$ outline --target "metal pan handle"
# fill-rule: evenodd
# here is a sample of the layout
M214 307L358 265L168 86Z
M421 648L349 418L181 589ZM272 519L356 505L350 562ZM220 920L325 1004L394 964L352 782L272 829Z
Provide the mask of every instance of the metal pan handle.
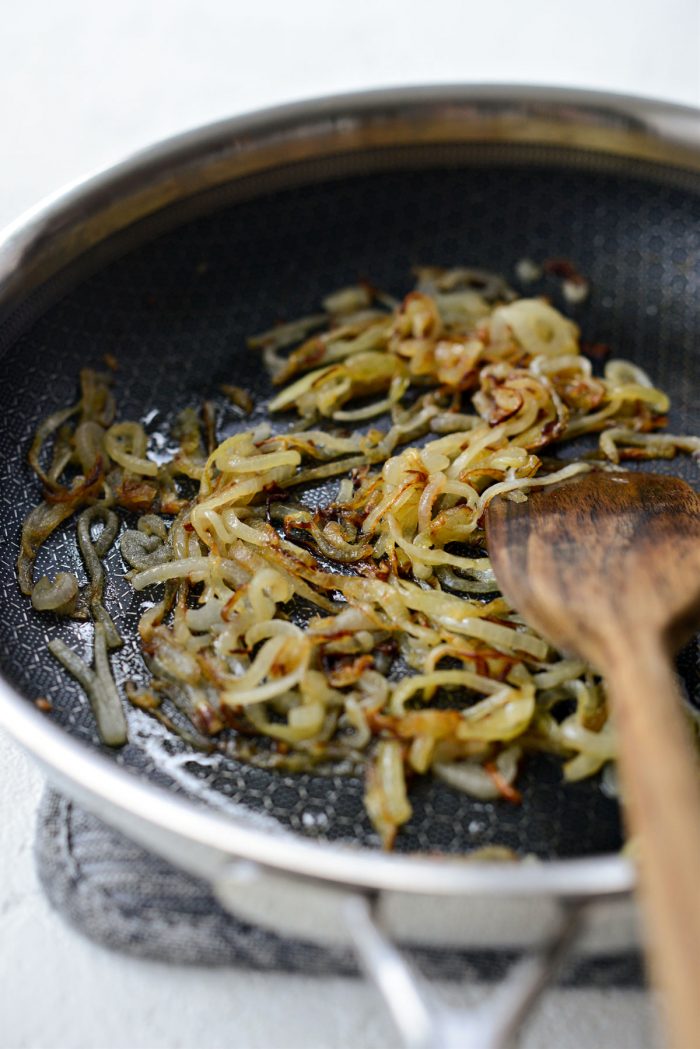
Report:
M559 901L559 921L538 948L513 965L505 980L483 1001L471 1008L448 1007L437 1002L428 987L382 928L378 915L377 897L355 894L346 898L343 914L357 957L367 976L379 992L394 1021L406 1049L507 1049L514 1043L522 1024L541 995L550 983L559 965L573 944L581 927L586 901Z

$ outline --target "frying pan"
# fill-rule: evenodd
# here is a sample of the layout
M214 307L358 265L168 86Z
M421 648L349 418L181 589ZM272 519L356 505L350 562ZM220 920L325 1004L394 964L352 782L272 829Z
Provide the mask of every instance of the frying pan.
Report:
M591 281L592 294L584 304L564 305L556 285L539 286L576 318L586 338L640 364L672 398L671 432L700 432L700 114L694 110L625 97L537 88L443 87L374 92L294 105L220 123L166 142L52 199L8 229L0 243L0 600L0 720L62 789L132 836L210 882L235 912L307 938L350 939L395 1013L413 1016L396 1015L409 1045L449 1044L455 1026L420 996L388 934L412 941L487 946L541 944L530 962L513 977L512 1007L479 1028L480 1044L497 1045L533 999L586 907L584 950L621 948L633 938L633 866L622 855L619 810L598 779L564 785L556 761L531 757L523 771L523 805L477 801L436 782L419 783L411 793L414 814L391 855L382 853L362 808L362 783L346 776L288 775L197 752L138 710L130 711L130 744L116 752L100 745L84 696L45 651L49 637L61 637L82 653L89 647L90 626L39 617L19 591L14 571L21 521L40 495L25 458L34 429L43 416L75 400L78 371L111 355L119 361L114 383L121 418L142 418L157 436L184 406L214 400L221 436L251 424L226 405L219 385L234 382L251 390L260 420L270 387L260 357L245 348L245 336L316 309L326 292L362 277L399 296L410 290L413 264L471 265L505 274L517 288L517 260L569 257ZM124 569L115 547L108 559L107 603L124 636L134 638L141 600L122 579ZM70 522L41 553L39 571L81 570ZM509 846L532 860L505 864L465 862L465 853L489 843ZM133 640L114 659L118 681L145 675ZM678 664L691 698L700 698L697 647L689 646ZM660 467L693 480L693 463L680 459ZM46 717L32 701L49 696L54 710Z

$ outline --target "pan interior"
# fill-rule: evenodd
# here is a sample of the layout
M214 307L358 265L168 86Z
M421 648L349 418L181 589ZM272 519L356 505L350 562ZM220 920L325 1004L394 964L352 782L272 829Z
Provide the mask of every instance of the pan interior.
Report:
M227 405L219 385L232 382L251 390L261 419L270 387L260 357L245 348L245 336L316 309L326 292L362 277L400 297L412 287L412 265L472 265L502 273L518 288L513 268L519 259L569 258L591 279L592 295L583 305L564 307L581 324L584 340L609 344L615 354L637 361L672 398L671 431L700 433L700 181L688 175L682 186L670 184L663 171L646 165L620 172L548 158L543 150L534 158L492 148L489 165L462 161L367 173L307 182L231 202L128 251L68 292L4 349L0 393L0 596L0 663L3 675L29 700L49 696L55 721L89 746L99 746L85 697L46 652L46 640L60 635L82 653L90 649L91 627L37 616L17 588L14 571L21 520L39 497L39 487L24 460L36 424L51 411L74 402L80 367L102 367L105 353L119 360L114 385L121 418L143 418L151 432L164 432L177 411L208 399L217 403L221 436L251 424ZM523 805L477 801L430 780L412 785L414 816L398 837L397 850L458 853L496 843L544 857L570 857L615 850L621 842L618 808L594 780L563 786L559 761L531 757L523 768ZM202 755L167 733L144 713L130 710L131 743L111 756L116 762L200 802L317 839L346 840L374 849L379 844L364 814L361 783L351 778L285 774L243 766L228 758ZM124 568L115 546L110 555L106 601L125 637L133 638L142 601L121 578ZM43 572L69 567L82 574L71 522L48 545L38 565ZM146 677L134 642L113 658L118 680ZM698 693L697 651L691 645L679 662L691 696ZM697 469L687 458L658 466L692 481ZM557 285L534 285L557 300Z

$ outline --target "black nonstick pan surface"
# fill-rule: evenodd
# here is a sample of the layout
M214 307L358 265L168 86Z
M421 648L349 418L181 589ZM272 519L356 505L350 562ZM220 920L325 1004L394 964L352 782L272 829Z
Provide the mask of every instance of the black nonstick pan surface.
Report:
M60 636L82 653L90 651L91 626L38 616L20 592L14 574L21 521L40 496L25 459L36 424L47 414L74 401L80 367L102 367L106 353L119 361L113 381L121 418L141 418L152 434L164 434L178 410L210 398L218 406L219 437L250 425L220 394L221 382L249 388L257 404L254 421L265 417L264 403L271 390L260 356L246 348L245 336L315 310L326 292L362 277L400 297L412 287L412 265L476 266L503 274L518 288L514 265L521 258L569 258L591 281L591 295L583 305L566 305L554 280L535 285L578 321L585 341L608 344L614 354L638 362L673 400L669 431L700 433L700 176L669 180L663 168L650 163L579 162L576 152L490 147L486 164L483 152L435 153L433 161L393 158L390 170L327 177L271 190L248 188L245 199L219 201L209 214L187 219L138 246L120 245L121 256L86 277L40 315L25 317L23 333L6 338L0 361L0 670L29 703L40 695L51 699L53 720L91 748L100 746L85 697L47 652L46 640ZM397 838L397 851L464 853L478 846L497 844L546 858L582 856L615 850L622 844L618 804L603 792L599 779L564 785L558 760L533 756L526 759L521 779L522 805L474 800L430 779L412 785L413 817ZM110 758L165 786L213 807L281 824L303 836L378 848L378 841L364 813L361 781L343 776L294 775L242 765L230 758L197 752L140 711L130 710L130 743ZM133 639L143 600L120 578L125 570L116 545L110 554L106 601L124 637ZM72 521L51 539L37 566L42 573L68 567L82 573ZM113 658L117 680L146 678L134 640ZM700 700L697 645L693 643L678 662L690 696ZM696 482L698 466L686 457L657 467Z

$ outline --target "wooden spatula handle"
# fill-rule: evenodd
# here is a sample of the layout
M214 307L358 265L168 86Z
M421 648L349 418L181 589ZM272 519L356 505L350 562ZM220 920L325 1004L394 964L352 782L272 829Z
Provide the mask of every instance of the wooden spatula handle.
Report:
M627 640L618 645L606 669L617 728L621 781L624 785L626 820L639 852L641 903L650 945L652 973L664 994L668 1025L674 1049L692 1049L700 1045L700 768L692 745L671 660L659 639L627 635Z

